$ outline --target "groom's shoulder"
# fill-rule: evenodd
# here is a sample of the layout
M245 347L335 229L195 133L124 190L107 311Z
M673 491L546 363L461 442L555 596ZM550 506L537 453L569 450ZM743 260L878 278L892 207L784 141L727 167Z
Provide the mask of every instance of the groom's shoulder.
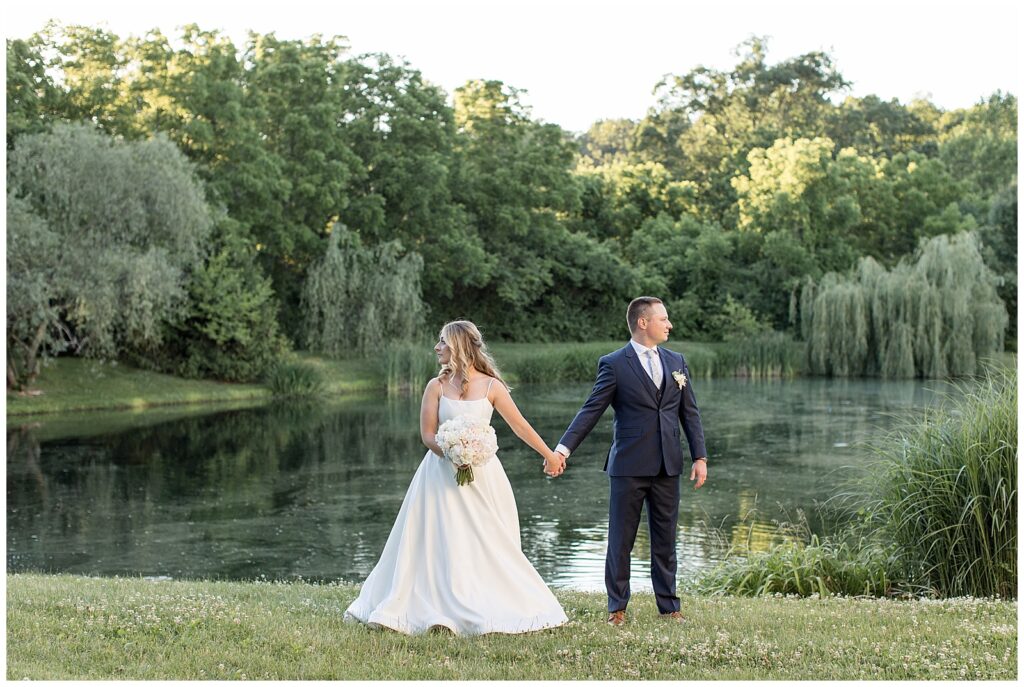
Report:
M626 355L630 348L630 344L627 343L626 345L602 356L601 355L600 361L609 362L614 362Z
M686 366L687 364L685 357L682 352L676 351L672 351L674 356L682 365Z

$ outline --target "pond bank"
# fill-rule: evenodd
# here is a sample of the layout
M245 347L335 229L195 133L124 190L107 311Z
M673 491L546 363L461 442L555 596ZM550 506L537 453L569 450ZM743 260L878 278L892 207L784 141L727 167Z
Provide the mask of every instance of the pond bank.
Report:
M271 400L272 392L265 385L253 383L233 383L183 378L136 368L119 362L104 362L80 358L58 358L41 372L36 388L43 393L36 395L7 394L7 417L92 410L136 410L159 406L214 404ZM321 368L326 381L326 393L336 395L358 392L383 391L382 382L368 360L335 361L303 354L298 359Z
M266 385L255 383L234 383L188 379L140 369L122 363L64 357L53 360L42 372L36 384L39 395L7 393L7 417L89 410L136 410L158 406L269 400L274 395ZM509 382L593 382L598 358L624 344L620 341L574 343L497 343L490 347ZM306 353L297 353L296 360L317 368L325 380L325 394L333 396L357 393L387 393L388 382L380 360L361 358L337 360ZM757 351L736 351L731 344L682 341L668 342L667 347L684 353L695 378L757 376L757 366L752 360L762 354ZM790 360L783 372L769 366L768 377L800 376L793 362L798 357L791 341L777 357ZM1016 356L1011 353L1001 353L993 361L996 367L1016 368ZM418 387L413 393L418 399L420 391ZM430 358L429 349L423 355Z
M7 393L7 417L92 410L139 410L152 407L270 400L274 394L266 385L258 383L231 383L183 378L137 368L123 363L68 357L54 359L42 370L35 387L38 394ZM537 364L559 366L567 354L586 357L585 369L575 371L576 375L591 381L599 356L621 346L623 342L589 342L562 344L497 344L491 347L511 382L520 382L517 369L530 374ZM381 360L369 358L336 359L300 352L293 359L317 369L324 380L324 394L336 396L362 392L386 393L387 385ZM710 344L684 343L678 344L694 349L696 355L706 355ZM428 361L432 359L429 345L424 345L423 355ZM418 388L413 393L418 399L420 392Z
M12 574L7 577L7 679L319 679L528 680L859 679L914 680L1016 679L1017 673L1016 602L970 599L919 601L837 598L752 598L682 596L682 610L690 619L684 626L670 625L658 618L651 595L635 595L629 623L623 629L606 626L603 594L555 590L571 621L567 626L529 635L462 637L432 634L410 637L342 621L343 611L359 591L356 585L336 584L200 581L153 581L137 578L90 578L62 575Z

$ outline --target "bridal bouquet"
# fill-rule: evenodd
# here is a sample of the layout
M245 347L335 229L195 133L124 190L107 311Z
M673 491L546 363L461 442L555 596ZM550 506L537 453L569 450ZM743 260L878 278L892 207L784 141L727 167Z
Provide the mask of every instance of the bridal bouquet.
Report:
M483 466L496 452L498 447L494 430L489 424L465 415L448 420L439 426L435 438L445 457L456 466L456 481L459 487L474 481L472 466Z

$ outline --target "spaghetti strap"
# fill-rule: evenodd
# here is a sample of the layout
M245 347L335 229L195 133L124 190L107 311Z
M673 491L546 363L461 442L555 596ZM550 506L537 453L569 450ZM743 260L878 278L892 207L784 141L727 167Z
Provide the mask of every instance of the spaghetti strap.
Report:
M485 393L485 397L489 397L489 394L495 378L491 378L486 391Z

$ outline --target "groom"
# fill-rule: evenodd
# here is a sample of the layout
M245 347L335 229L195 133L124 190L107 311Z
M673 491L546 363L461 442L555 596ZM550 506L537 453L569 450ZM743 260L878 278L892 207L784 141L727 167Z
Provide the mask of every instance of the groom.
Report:
M651 551L651 575L657 606L663 617L679 622L683 621L676 589L676 533L683 457L679 438L681 422L693 460L690 478L698 489L706 481L706 452L702 426L688 368L682 355L658 346L668 340L672 326L662 300L651 297L638 297L629 304L626 319L632 338L626 346L600 358L595 387L554 450L565 460L587 436L610 404L614 409L613 441L604 467L610 478L610 511L605 576L610 624L618 626L625 622L625 610L630 597L630 556L638 529L643 503L647 504Z

